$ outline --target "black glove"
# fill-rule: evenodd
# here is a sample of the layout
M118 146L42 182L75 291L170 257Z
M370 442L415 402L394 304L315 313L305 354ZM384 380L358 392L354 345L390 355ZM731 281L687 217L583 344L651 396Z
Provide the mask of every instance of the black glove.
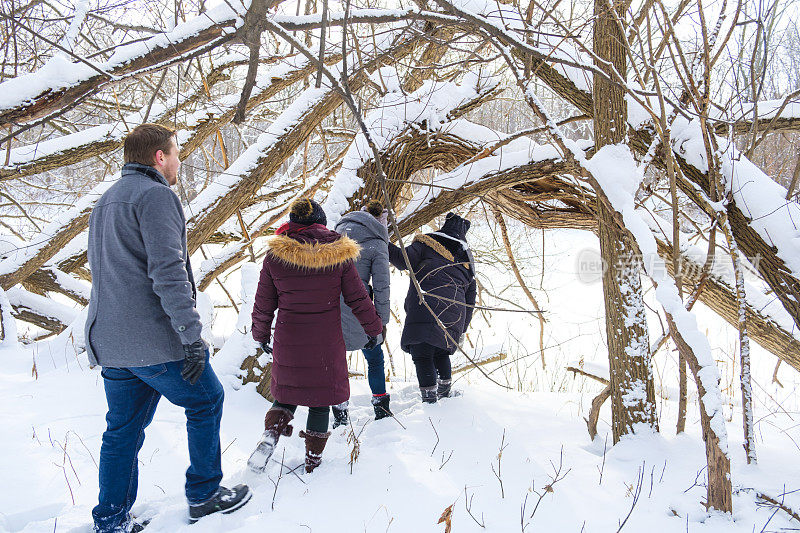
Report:
M265 354L272 354L273 352L273 348L266 342L261 342L260 345Z
M193 385L198 381L204 370L206 362L206 345L201 339L191 344L184 344L183 348L185 355L184 363L182 368L181 375L183 379Z
M387 326L385 325L383 325L382 335L384 343L386 340L387 330Z
M368 339L366 344L363 348L369 350L376 347L378 343L377 341L377 337L373 336L368 336Z

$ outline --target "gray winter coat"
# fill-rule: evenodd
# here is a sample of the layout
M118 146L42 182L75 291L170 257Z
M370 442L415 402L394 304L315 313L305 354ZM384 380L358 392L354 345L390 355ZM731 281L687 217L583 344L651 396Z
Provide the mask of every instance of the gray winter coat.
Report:
M190 344L200 339L202 326L195 305L195 288L187 251L185 217L178 197L169 187L164 177L152 167L136 164L125 164L121 179L100 197L89 218L88 258L93 280L85 330L86 346L91 364L113 367L141 367L184 359L182 344Z
M390 284L387 228L372 215L364 211L354 211L344 215L336 225L335 231L348 236L361 245L362 250L356 265L359 276L367 288L372 287L373 302L384 326L388 323L390 315ZM345 303L341 300L342 329L347 350L355 350L363 348L368 339L362 326Z

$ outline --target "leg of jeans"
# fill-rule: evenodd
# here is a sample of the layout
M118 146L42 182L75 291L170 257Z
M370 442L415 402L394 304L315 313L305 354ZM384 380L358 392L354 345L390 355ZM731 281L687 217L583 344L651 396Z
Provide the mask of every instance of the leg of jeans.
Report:
M324 407L309 407L309 411L306 428L309 431L324 433L328 431L329 417L330 409L326 406Z
M437 349L437 352L433 359L434 363L439 379L446 380L452 378L452 372L450 355L445 350Z
M384 360L384 354L380 344L371 349L363 349L362 351L367 361L368 367L367 375L370 388L373 395L381 395L386 394Z
M172 403L184 408L187 419L187 430L190 465L186 472L185 495L190 504L206 501L214 495L222 478L220 437L219 433L223 407L224 393L222 386L207 359L204 371L194 386L181 378L182 361L165 363L165 372L155 376L140 374L138 368L131 369L144 381L159 392Z
M437 384L436 380L437 376L436 370L434 364L433 357L435 348L427 344L421 343L412 345L410 347L412 357L416 370L418 381L420 387L431 387Z
M144 430L151 422L159 399L161 395L139 379L127 369L115 368L104 368L102 372L108 407L108 412L106 416L107 428L102 438L99 467L99 504L92 510L96 531L107 532L122 530L130 519L129 512L136 498L138 486L138 453L144 441Z

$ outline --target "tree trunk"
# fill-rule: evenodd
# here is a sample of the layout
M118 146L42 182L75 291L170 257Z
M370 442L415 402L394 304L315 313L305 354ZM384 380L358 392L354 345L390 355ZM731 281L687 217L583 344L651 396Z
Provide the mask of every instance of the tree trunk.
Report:
M640 276L640 262L632 246L617 227L608 208L598 201L597 207L600 248L605 267L603 281L610 374L613 442L617 443L622 436L633 432L636 424L643 423L657 429L654 388L646 318ZM595 147L599 149L606 145L625 142L627 129L627 109L622 88L595 74L593 85ZM625 39L622 29L609 9L608 0L595 0L594 52L599 58L608 62L622 75L626 72ZM625 16L625 1L614 0L614 7L621 21ZM610 72L609 66L598 62L597 67Z

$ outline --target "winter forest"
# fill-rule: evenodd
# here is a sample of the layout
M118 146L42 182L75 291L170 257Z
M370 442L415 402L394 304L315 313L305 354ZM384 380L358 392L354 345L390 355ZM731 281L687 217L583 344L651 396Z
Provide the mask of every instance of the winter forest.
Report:
M225 393L220 437L225 484L248 483L253 500L238 512L187 523L183 481L188 459L184 410L162 400L138 456L139 488L132 515L148 521L147 532L642 532L773 532L800 529L800 186L800 2L779 0L2 0L0 15L0 411L0 532L90 532L98 491L98 461L107 405L99 366L90 365L84 335L92 278L87 258L87 230L93 205L121 176L124 138L137 124L154 123L176 129L181 166L174 190L183 208L204 339ZM430 405L421 402L414 363L400 346L406 291L422 291L414 274L391 269L391 319L386 327L385 378L394 416L374 421L362 351L347 352L351 394L349 423L333 430L320 469L303 473L303 443L295 437L282 439L262 475L246 471L271 401L271 358L252 337L251 313L268 238L288 219L291 202L312 197L323 206L329 227L375 198L387 206L390 241L408 247L416 235L438 230L450 211L467 219L478 294L470 327L452 358L453 387L459 394ZM295 426L303 427L307 409L299 407Z

